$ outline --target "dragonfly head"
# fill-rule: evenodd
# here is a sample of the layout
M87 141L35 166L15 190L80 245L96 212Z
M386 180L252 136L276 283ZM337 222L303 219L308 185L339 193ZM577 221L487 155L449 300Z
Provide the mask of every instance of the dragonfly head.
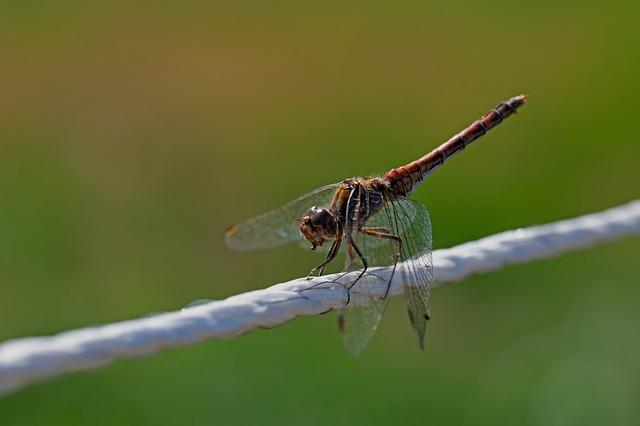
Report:
M313 206L304 215L300 223L300 232L312 245L312 250L316 250L316 247L324 245L325 243L334 239L337 235L339 227L337 219L329 210Z

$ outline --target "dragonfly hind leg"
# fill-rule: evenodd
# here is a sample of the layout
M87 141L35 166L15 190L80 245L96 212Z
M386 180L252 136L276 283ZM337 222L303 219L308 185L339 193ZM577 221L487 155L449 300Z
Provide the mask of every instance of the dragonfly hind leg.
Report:
M402 249L402 238L399 236L394 234L385 228L373 227L362 227L359 231L363 233L370 236L380 238L393 240L398 243L398 251L396 252L395 259L392 272L388 282L386 290L384 296L380 299L387 299L390 289L392 280L398 263L401 257Z

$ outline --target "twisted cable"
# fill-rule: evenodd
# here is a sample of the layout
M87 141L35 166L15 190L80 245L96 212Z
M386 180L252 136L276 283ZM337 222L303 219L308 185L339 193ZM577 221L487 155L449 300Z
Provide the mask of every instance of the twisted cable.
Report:
M274 327L302 315L316 315L344 305L348 295L343 284L345 274L333 274L310 280L300 278L263 289L233 296L221 301L212 301L177 311L149 317L67 331L53 336L20 338L0 344L0 394L12 392L33 383L69 372L93 369L117 359L146 357L167 348L191 345L210 339L226 339L263 327ZM469 275L501 269L506 266L556 256L564 252L584 248L640 233L640 199L629 203L600 212L543 225L507 231L453 247L434 251L434 286L460 281ZM402 293L402 274L395 274L390 294Z

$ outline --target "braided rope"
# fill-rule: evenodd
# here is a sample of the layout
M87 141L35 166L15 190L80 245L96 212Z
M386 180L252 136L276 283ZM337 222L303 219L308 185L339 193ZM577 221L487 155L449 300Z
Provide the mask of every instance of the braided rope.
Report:
M117 359L148 356L166 348L190 345L206 340L230 338L261 327L274 327L301 315L314 315L344 306L347 294L341 282L345 275L335 274L312 280L297 279L260 290L233 296L221 301L213 301L178 311L155 316L69 331L48 337L32 337L16 339L0 344L0 394L14 391L35 382L69 372L96 368ZM451 248L434 251L434 286L459 281L471 274L497 270L509 265L555 256L566 251L578 249L640 233L640 199L633 202L604 211L544 225L504 232ZM401 274L396 274L391 289L392 295L402 292Z

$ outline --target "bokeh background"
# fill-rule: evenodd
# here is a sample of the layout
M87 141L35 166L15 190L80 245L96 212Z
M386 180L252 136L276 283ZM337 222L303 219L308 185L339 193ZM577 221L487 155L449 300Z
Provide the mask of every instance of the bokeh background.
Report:
M308 190L351 176L385 172L428 151L505 98L527 92L530 101L519 113L438 172L414 195L431 209L436 248L446 247L507 229L560 219L606 208L638 197L640 142L638 133L640 52L638 1L580 2L409 2L393 5L382 2L153 2L5 1L0 10L0 340L46 334L178 308L198 298L217 299L301 276L319 261L317 256L293 246L267 252L242 254L226 251L221 234L227 226L283 203ZM566 425L637 424L640 417L639 238L475 277L435 290L426 352L418 350L400 298L393 300L376 336L360 359L351 359L340 346L332 314L299 319L273 330L262 330L228 341L214 341L43 383L0 399L1 425L142 424L497 424Z

